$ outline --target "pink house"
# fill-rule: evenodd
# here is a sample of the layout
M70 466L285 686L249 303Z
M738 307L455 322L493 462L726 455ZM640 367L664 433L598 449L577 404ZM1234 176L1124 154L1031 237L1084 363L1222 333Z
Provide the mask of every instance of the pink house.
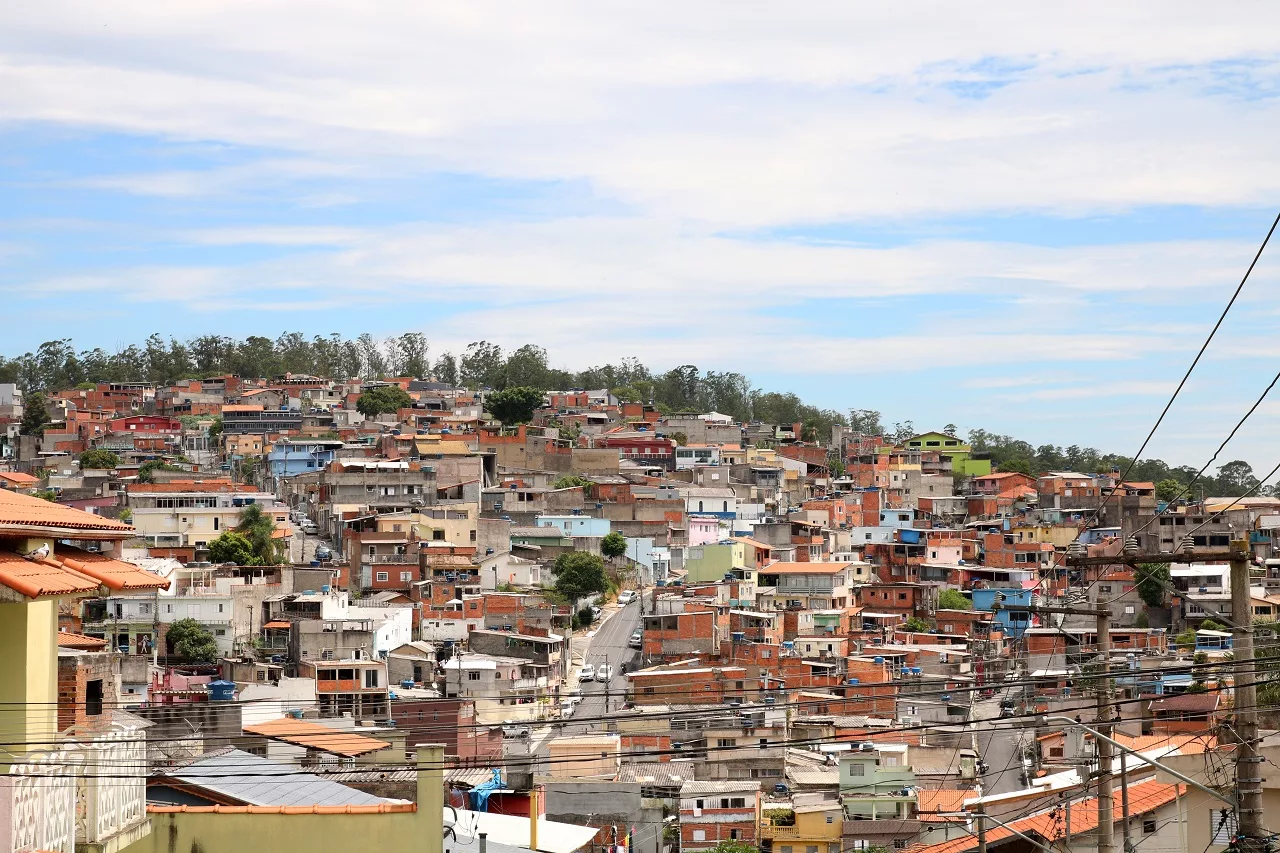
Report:
M688 531L688 543L691 547L701 545L718 543L722 537L720 531L718 518L710 516L689 515L687 519Z

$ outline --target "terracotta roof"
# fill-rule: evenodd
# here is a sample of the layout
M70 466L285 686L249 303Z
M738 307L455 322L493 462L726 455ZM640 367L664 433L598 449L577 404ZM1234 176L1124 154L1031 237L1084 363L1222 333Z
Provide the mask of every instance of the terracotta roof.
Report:
M917 809L921 820L938 820L937 812L952 813L962 811L964 800L979 797L978 792L970 790L921 790L917 791L918 803ZM940 818L947 821L951 818Z
M1207 693L1186 693L1152 701L1151 711L1171 711L1208 713L1216 710L1219 704L1220 694Z
M775 562L758 570L763 574L834 574L847 568L853 564L846 562Z
M176 480L163 483L130 483L127 487L128 493L172 493L195 492L230 493L246 492L259 493L261 489L245 484L233 483L229 478L203 481L183 480Z
M104 649L108 642L104 639L60 630L57 635L57 647L90 651L96 651Z
M319 723L286 717L243 727L244 732L282 741L341 756L354 757L387 748L390 743L354 733L337 731Z
M29 474L18 472L14 472L0 471L0 480L5 481L18 486L29 486L37 484L39 480L38 478Z
M54 597L64 595L76 595L98 592L99 582L65 569L59 564L51 560L33 561L13 552L0 551L0 584L9 588L29 598Z
M90 552L64 545L52 556L55 561L76 572L98 581L112 591L120 592L169 588L170 582L125 561L115 559L103 554Z
M1153 780L1129 786L1129 814L1134 815L1145 814L1174 800L1179 793L1185 792L1186 786L1167 784ZM1056 808L1012 822L1010 826L1020 832L1040 837L1050 842L1065 838L1067 817L1063 808ZM1094 797L1072 803L1070 814L1070 834L1086 833L1096 829L1098 822L1098 799ZM968 836L929 845L915 845L909 848L910 853L965 853L978 847L976 836ZM987 829L987 844L1015 836L1010 830L1002 826ZM1122 819L1121 791L1113 792L1113 815L1117 821Z
M226 405L222 406L221 411L225 413L229 412L233 413L242 412L260 412L264 411L264 407L259 404L254 405Z
M0 533L10 529L38 531L49 529L64 529L106 534L101 538L121 538L134 532L132 527L122 522L12 491L0 490ZM93 539L97 537L91 535L83 538Z
M261 626L265 629L291 629L291 622L280 620L272 620Z

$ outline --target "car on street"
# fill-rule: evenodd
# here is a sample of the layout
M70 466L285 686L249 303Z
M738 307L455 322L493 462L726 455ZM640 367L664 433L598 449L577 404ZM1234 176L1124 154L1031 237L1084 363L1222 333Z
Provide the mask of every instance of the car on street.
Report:
M560 699L560 711L561 717L571 717L581 701L581 696L568 696Z
M328 547L324 545L318 545L314 553L314 559L322 561L326 561L332 559L332 553Z
M531 733L529 725L510 720L503 721L503 733L504 737L529 737Z
M598 682L605 683L609 682L613 675L613 668L606 664L602 664L595 670L595 680Z
M301 528L305 535L314 535L318 533L318 526L312 520L307 520L301 524Z
M637 629L630 637L628 643L629 647L633 649L639 649L642 647L643 637L641 632Z
M619 605L626 606L636 600L636 592L629 590L625 590L618 595L617 601Z
M585 664L579 672L578 677L578 682L587 682L592 681L595 677L595 667L591 664Z

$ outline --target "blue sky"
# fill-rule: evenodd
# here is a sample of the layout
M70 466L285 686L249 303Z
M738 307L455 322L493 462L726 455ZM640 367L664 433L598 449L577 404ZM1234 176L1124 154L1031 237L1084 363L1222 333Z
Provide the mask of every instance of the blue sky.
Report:
M822 406L879 408L890 421L986 428L1044 442L1134 450L1246 266L1280 199L1273 143L1280 126L1280 65L1267 6L1234 23L1201 4L1087 4L1049 11L1014 3L866 9L839 3L608 7L597 4L386 4L376 17L340 5L193 1L170 9L128 0L110 7L60 1L0 10L0 294L8 318L3 351L12 356L57 335L87 348L140 341L148 335L426 332L436 354L484 338L511 347L538 341L559 366L577 368L634 355L659 368L685 363L745 373L766 390L792 390ZM1268 255L1151 450L1174 463L1199 464L1280 365L1275 318L1278 262ZM1267 405L1226 454L1269 470L1278 408Z

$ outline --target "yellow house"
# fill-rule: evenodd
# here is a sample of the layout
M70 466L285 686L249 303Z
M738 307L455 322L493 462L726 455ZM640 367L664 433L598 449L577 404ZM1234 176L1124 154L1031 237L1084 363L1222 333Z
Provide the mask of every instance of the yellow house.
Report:
M21 494L0 490L0 739L6 744L0 752L0 850L39 850L71 853L78 849L111 853L151 832L145 809L146 761L145 730L114 710L114 686L102 677L86 680L82 700L79 685L72 687L73 697L65 711L72 721L65 731L60 729L58 604L62 601L165 588L169 583L113 556L113 548L135 532L129 525ZM58 544L65 540L100 543L98 552Z
M818 801L811 803L796 802L766 803L762 806L758 836L762 849L771 849L773 853L841 853L843 817L839 801Z

